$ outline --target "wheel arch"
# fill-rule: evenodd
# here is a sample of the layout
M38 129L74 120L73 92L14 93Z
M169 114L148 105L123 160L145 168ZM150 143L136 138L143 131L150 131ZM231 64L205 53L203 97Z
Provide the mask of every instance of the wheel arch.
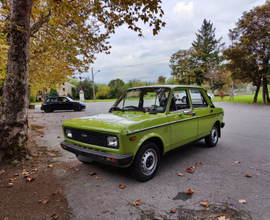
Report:
M162 138L158 136L147 136L143 138L142 138L138 145L137 150L137 152L135 153L137 153L141 146L146 143L148 142L152 142L156 144L160 152L160 156L162 156L164 152L164 144Z
M217 125L218 127L218 136L220 139L221 135L221 127L220 129L221 124L219 120L217 120L213 126Z

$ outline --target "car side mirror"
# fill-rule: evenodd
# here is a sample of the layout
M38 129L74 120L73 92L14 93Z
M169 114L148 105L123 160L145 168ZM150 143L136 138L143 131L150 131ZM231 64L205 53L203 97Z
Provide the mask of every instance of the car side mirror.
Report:
M191 110L186 110L182 112L185 114L183 115L190 115L195 116L197 114Z

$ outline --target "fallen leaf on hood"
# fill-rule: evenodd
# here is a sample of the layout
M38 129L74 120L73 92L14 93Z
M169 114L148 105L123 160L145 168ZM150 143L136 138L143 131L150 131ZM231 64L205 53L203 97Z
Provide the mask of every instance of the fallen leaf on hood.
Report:
M176 213L176 211L172 209L169 211L172 213Z
M235 163L242 163L239 161L235 161Z
M59 190L58 192L57 190L52 193L54 195L58 195L59 194Z
M137 202L133 202L133 204L134 206L141 205L140 200L139 198L138 200L135 201Z
M193 194L195 192L191 189L190 189L185 193L188 194Z
M30 176L27 176L26 180L27 178L27 181L31 182L32 181L36 179Z
M192 168L187 168L186 172L193 173L194 173L195 169L194 171Z
M246 174L245 177L253 178L252 177L252 176L248 174Z
M14 184L12 183L8 183L7 186L9 188L13 186Z
M246 204L246 200L242 200L244 199L238 201L241 202L239 203Z
M6 171L4 170L0 170L0 174L4 173Z
M46 200L41 199L43 200L41 200L42 205L43 205L49 202L50 200L47 196Z
M200 204L206 207L209 207L209 203L207 202L200 202Z
M97 174L94 172L90 172L89 175L92 176Z
M196 166L200 166L204 165L200 162L201 163L196 163Z
M120 184L119 183L119 188L122 189L126 188L125 187L124 185Z
M185 175L179 172L178 174L179 176L183 176Z
M50 219L51 220L57 219L58 217L58 215L57 214L53 214Z

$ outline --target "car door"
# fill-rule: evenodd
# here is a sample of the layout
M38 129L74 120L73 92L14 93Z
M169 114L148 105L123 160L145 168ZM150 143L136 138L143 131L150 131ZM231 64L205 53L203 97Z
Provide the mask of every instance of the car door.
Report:
M173 92L171 101L168 115L168 119L170 124L171 134L171 149L175 148L193 141L196 140L197 134L197 120L194 116L190 104L187 91L186 89L175 89Z
M57 97L53 97L51 98L50 99L50 106L51 106L53 110L59 110L58 104L58 100Z
M72 109L72 105L74 105L68 101L65 97L60 97L59 100L59 108L62 110L71 110Z
M212 128L214 123L215 118L215 114L213 113L213 109L211 108L207 102L206 95L201 89L190 89L190 100L193 108L192 108L195 115L198 119L198 135L197 139L201 138L209 134L210 134Z

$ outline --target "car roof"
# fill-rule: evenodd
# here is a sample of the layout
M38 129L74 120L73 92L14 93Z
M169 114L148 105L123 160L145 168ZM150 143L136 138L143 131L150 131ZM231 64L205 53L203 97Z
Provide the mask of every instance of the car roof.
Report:
M162 87L165 88L172 88L170 89L179 88L202 88L201 86L193 85L152 85L148 86L143 86L130 88L130 89L139 88L152 88L150 87L155 88L155 87L158 88Z

